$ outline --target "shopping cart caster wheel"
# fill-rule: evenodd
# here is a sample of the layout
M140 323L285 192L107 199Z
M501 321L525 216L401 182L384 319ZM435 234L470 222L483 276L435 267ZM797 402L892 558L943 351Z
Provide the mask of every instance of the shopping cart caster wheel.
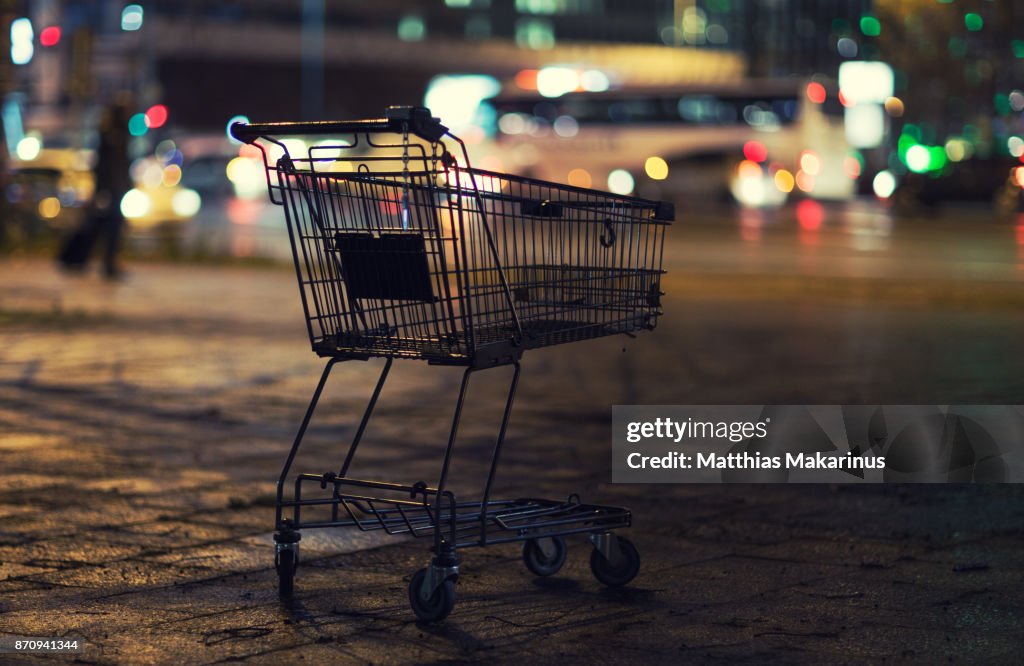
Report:
M609 586L616 587L625 585L632 581L639 571L640 565L640 556L635 546L627 539L623 537L616 537L619 553L618 562L613 563L609 561L599 549L595 548L591 553L590 566L593 574L597 580Z
M297 550L290 549L280 551L277 559L276 566L279 582L279 594L281 598L288 598L292 596L294 585L294 578L297 567Z
M538 576L551 576L558 572L565 563L567 556L567 546L564 537L558 536L526 540L523 545L522 556L525 565L529 571Z
M422 622L438 622L446 618L454 608L455 600L455 587L454 580L450 578L445 580L433 593L429 599L424 599L422 592L423 583L427 573L427 568L418 571L413 577L409 585L409 597L410 605L416 616Z

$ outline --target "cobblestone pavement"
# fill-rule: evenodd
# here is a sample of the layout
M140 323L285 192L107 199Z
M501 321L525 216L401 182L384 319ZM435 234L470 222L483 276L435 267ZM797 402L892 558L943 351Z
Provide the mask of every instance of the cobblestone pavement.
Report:
M292 276L285 270L138 264L121 285L60 276L42 261L0 263L0 633L83 636L89 649L77 658L90 663L296 663L523 662L824 661L1019 662L1024 644L1024 494L1017 487L747 486L616 486L608 483L610 405L620 403L1018 401L1024 389L1020 310L989 306L935 309L929 302L876 305L859 294L790 298L758 281L756 298L716 296L716 278L675 272L664 324L653 335L591 342L528 355L499 485L506 495L567 495L633 507L636 518L631 534L643 557L642 573L627 590L604 589L588 572L589 547L573 539L564 573L547 580L528 575L513 545L465 552L455 612L439 626L417 625L406 604L406 581L429 557L423 543L339 534L306 534L294 602L279 602L272 564L273 482L321 367L308 349ZM397 363L354 474L412 483L435 475L459 372ZM349 435L378 370L373 362L340 365L297 468L318 473L338 467L338 443ZM476 378L452 475L458 488L478 489L505 379L496 370Z

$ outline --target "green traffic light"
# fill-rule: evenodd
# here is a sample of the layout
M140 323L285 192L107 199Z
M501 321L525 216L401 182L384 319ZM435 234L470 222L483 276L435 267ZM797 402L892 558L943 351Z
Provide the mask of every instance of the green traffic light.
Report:
M881 25L878 19L869 15L865 15L860 20L860 29L864 35L875 37L879 35L881 30Z
M144 135L148 132L148 127L146 121L145 114L141 113L137 113L130 118L128 124L129 133L133 136L139 137Z

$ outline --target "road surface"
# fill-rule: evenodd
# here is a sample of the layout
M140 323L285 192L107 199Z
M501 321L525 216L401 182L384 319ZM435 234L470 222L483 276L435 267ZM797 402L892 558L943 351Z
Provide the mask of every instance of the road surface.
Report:
M290 269L135 263L123 284L58 275L46 261L7 258L0 265L0 632L41 636L75 634L87 639L87 661L153 663L242 660L258 663L480 661L544 663L703 660L1010 662L1024 641L1024 567L1019 556L1024 494L1015 486L617 486L610 484L610 405L629 403L1016 403L1024 392L1020 251L1013 222L919 221L877 232L878 212L852 212L871 222L862 237L837 222L847 210L814 224L787 213L778 220L696 219L673 227L666 255L665 316L652 334L588 342L528 354L498 487L507 496L583 494L584 499L631 506L644 569L630 589L612 592L591 579L583 540L573 540L564 573L537 581L525 571L513 546L466 552L455 612L443 626L416 625L405 601L407 578L429 559L424 544L347 535L305 535L295 602L281 605L276 595L270 540L274 478L321 368L309 351ZM396 366L353 472L364 477L410 482L435 476L459 373L407 362ZM317 474L339 465L339 449L375 378L373 363L341 365L297 467ZM482 481L504 378L498 370L477 377L452 473L456 488L471 495Z

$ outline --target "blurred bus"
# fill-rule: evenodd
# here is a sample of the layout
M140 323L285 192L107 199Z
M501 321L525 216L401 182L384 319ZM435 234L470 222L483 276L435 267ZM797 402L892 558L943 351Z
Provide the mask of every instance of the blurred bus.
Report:
M853 195L859 168L844 135L843 108L836 88L828 83L787 80L750 80L732 84L650 89L622 89L599 92L570 92L554 99L532 94L501 95L486 101L494 121L490 140L478 144L474 152L481 166L624 193L654 191L664 194L734 198L746 206L780 205L793 192L820 199L846 199Z

